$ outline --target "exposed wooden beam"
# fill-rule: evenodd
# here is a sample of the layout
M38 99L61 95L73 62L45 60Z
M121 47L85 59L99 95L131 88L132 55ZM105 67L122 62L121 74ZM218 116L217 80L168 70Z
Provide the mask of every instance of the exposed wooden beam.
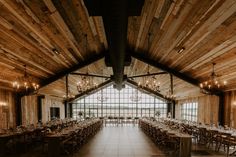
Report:
M150 76L154 76L164 74L169 74L166 72L160 72L156 73L151 73L140 75L130 76L127 78L134 78L141 77Z
M141 87L143 88L139 88L139 90L153 94L156 96L157 96L168 101L174 101L171 99L167 99L165 96L158 92L156 92L146 87ZM136 82L129 79L125 80L127 81L127 84L131 85L133 87L138 87L138 83L136 83Z
M100 53L100 54L89 58L86 60L85 60L82 62L70 68L55 75L43 81L40 85L42 87L43 87L63 77L66 75L75 71L91 64L103 58L104 58L105 54L106 53Z
M107 79L112 77L108 76L106 76L93 74L83 73L74 72L69 74L74 75L85 76L98 77L103 78L107 78Z
M169 73L189 83L195 86L198 86L199 87L200 82L198 80L191 77L174 69L170 68L167 66L163 64L159 63L158 62L158 61L151 59L144 54L146 54L149 52L145 52L139 53L141 52L135 52L131 50L128 52L132 55L131 56L143 62L145 62L145 63L160 69Z
M101 53L95 56L89 58L85 60L70 68L60 72L53 76L47 79L43 80L40 84L40 88L44 87L60 79L68 74L69 74L75 71L91 64L105 57L105 53L106 53L108 52L105 52ZM22 95L22 96L31 94L35 91L31 91L27 92L28 93Z
M184 81L189 83L200 88L199 86L200 82L200 81L185 74L180 72L165 65L160 63L157 61L152 59L146 55L144 55L149 53L147 51L137 52L132 51L134 50L129 50L130 55L134 58L139 60L145 63L157 68L169 73ZM206 91L207 93L212 94L219 96L219 94L223 91L218 91L214 93L210 91Z
M113 81L110 79L100 84L95 88L92 88L84 92L78 94L73 98L69 99L68 102L72 102L79 98L84 96L90 94L94 93L102 88L104 88L111 84Z

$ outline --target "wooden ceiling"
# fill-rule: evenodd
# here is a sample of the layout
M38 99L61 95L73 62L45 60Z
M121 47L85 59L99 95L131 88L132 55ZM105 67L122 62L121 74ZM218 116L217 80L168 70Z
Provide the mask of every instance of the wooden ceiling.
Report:
M228 82L226 90L236 90L236 0L145 0L141 16L137 17L129 17L128 24L127 46L138 54L146 53L144 55L168 67L200 81L207 79L210 75L212 62L216 62L216 73L220 75L220 79ZM109 49L106 37L102 17L89 17L87 10L82 0L67 0L69 1L58 0L55 7L55 0L0 0L0 81L0 88L12 89L12 82L18 77L23 76L24 72L23 64L26 64L28 73L41 83L57 74L84 62L90 57L102 54ZM199 95L199 88L174 77L174 93L180 98L190 96ZM103 58L92 64L77 71L103 75L112 76L112 69L106 66ZM39 90L39 92L62 97L65 93L65 77ZM125 68L125 73L129 76L136 74L146 74L148 70L148 65L132 57L131 65ZM161 83L161 93L165 94L169 87L169 75L161 75L157 77ZM69 86L72 93L77 95L76 84L79 79L78 77L69 75ZM154 67L150 67L150 72L155 72L162 71ZM182 53L177 53L181 48L185 48ZM97 83L101 83L105 80L97 79ZM151 34L150 41L148 44L148 34ZM54 53L55 48L60 54Z

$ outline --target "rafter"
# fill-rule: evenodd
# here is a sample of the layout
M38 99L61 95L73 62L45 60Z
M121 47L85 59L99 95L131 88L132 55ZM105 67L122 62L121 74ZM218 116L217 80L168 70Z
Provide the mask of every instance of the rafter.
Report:
M200 83L197 79L192 78L189 76L180 72L165 65L160 63L157 63L159 62L150 58L143 54L147 54L147 52L138 53L133 51L129 51L129 52L131 55L133 57L143 62L145 62L145 63L160 69L169 73L189 83L195 86L199 86L199 82Z
M160 72L156 73L151 73L140 75L129 76L128 78L135 78L139 77L152 76L160 75L165 74L169 74L166 72Z
M78 94L73 98L69 99L68 102L72 102L79 98L89 94L91 94L101 89L102 88L104 88L110 85L110 83L111 85L113 81L110 79L100 84L95 88L90 89L84 92Z
M82 62L81 62L74 66L70 68L60 72L54 75L53 76L42 81L41 80L40 87L40 88L44 87L60 79L68 74L69 74L77 70L87 66L103 58L104 58L106 52L103 52L98 55L88 58ZM26 95L34 93L32 92L34 91L29 91L29 92L23 95L22 96Z
M131 50L129 50L130 55L134 58L139 60L145 63L157 68L169 73L184 81L193 85L199 87L200 81L185 74L180 72L165 65L160 63L157 61L152 59L146 55L144 55L149 53L146 51L139 52L135 52ZM213 93L209 92L211 91L205 91L208 93L213 94L218 96L221 92Z
M156 92L146 87L143 87L138 89L145 92L151 93L161 98L169 101L174 101L171 99L167 99L165 96L158 92ZM129 79L127 79L127 84L128 84L134 87L138 87L138 83L136 83L136 82Z
M63 77L66 75L75 71L89 65L94 62L95 62L103 58L104 58L105 54L106 53L101 53L98 55L94 56L87 59L82 62L81 62L74 66L57 74L45 80L41 83L41 87L43 87Z
M94 74L84 73L72 72L74 73L70 73L70 75L74 75L83 76L88 76L95 77L104 78L108 79L112 77L109 76L106 76Z

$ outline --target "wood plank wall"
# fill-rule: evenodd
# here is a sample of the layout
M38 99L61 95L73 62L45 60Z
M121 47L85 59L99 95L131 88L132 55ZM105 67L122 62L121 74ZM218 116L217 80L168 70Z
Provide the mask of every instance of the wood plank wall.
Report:
M60 109L60 119L64 119L65 117L65 108L63 102L63 100L59 98L46 95L42 102L42 122L44 123L48 121L49 119L50 121L50 107L59 107Z
M176 109L175 114L177 119L181 119L181 105L186 102L189 102L194 101L198 102L198 122L204 123L206 124L210 124L212 123L217 124L218 122L219 103L219 98L218 96L210 95L207 95L203 96L191 98L180 100L178 101L176 105Z
M34 96L26 96L21 99L22 118L22 125L37 124L38 120L38 108L37 95L32 95ZM59 107L60 109L60 118L63 119L65 118L65 111L64 107L63 100L59 98L49 96L45 96L42 101L42 122L45 123L49 120L50 120L50 107Z
M225 93L224 101L225 107L224 117L225 119L225 124L234 128L236 128L236 91L229 91Z
M22 119L22 125L27 125L34 124L36 125L38 121L38 117L37 104L37 97L36 95L33 95L29 96L25 96L21 98L21 103Z
M9 91L4 89L0 89L0 129L5 128L15 127L16 122L15 109L15 94L11 91Z

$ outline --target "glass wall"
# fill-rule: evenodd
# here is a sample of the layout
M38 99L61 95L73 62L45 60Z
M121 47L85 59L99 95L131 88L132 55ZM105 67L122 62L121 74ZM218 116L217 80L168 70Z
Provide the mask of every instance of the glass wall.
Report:
M197 122L197 116L198 106L198 102L196 101L189 101L191 102L186 102L181 105L181 116L183 120L186 120L193 121Z
M155 96L144 93L140 91L136 88L130 87L132 86L127 85L121 90L114 89L112 85L111 85L97 92L83 98L79 99L73 103L73 118L79 118L79 112L83 113L83 117L110 117L108 116L117 117L155 117L155 112L158 111L161 113L161 117L166 117L167 113L167 103L163 100Z

